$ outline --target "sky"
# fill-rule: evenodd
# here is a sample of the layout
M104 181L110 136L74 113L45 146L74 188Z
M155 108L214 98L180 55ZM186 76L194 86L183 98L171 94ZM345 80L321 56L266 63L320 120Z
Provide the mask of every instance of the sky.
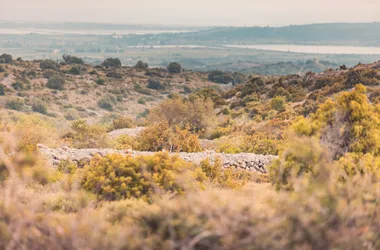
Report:
M99 22L104 23L150 24L169 25L214 26L280 26L294 24L301 24L335 22L369 22L380 21L380 0L248 0L0 0L1 12L0 20L29 21Z

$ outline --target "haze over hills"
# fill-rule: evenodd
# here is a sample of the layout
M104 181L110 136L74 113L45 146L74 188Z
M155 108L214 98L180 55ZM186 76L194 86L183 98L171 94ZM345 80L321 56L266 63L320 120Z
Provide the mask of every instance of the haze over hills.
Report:
M163 25L141 25L117 24L95 23L68 23L56 22L52 23L40 22L18 22L4 21L0 23L0 29L13 29L56 30L86 30L89 32L92 30L103 30L118 31L127 30L131 32L130 36L126 38L126 42L130 45L149 45L154 44L148 40L154 40L159 41L159 44L199 44L232 44L236 43L257 44L286 44L345 45L380 46L380 22L366 23L335 23L315 24L295 25L279 27L212 27L171 26ZM157 34L153 37L148 34L147 35L137 36L133 34L133 30L161 30L168 31L173 30L179 32L174 34ZM192 31L194 32L178 33L181 31Z
M218 69L248 73L277 75L298 73L303 74L309 70L319 72L342 65L353 66L360 62L367 63L376 61L378 48L374 48L380 40L380 23L339 23L302 25L278 27L219 27L209 28L149 25L137 25L86 23L44 23L4 22L0 24L0 50L27 59L39 59L44 58L59 59L62 54L76 54L92 64L100 64L105 57L119 57L124 65L132 66L139 60L145 61L150 65L165 67L171 61L179 62L188 69L207 71ZM301 46L323 46L320 50L328 53L318 53L318 47L306 47L305 51L293 51L281 48L277 51L276 45L283 47L287 45ZM250 45L258 45L263 46L267 49L246 49ZM309 61L323 62L313 66ZM325 47L327 46L342 46L340 47ZM339 49L344 54L339 54ZM277 67L281 65L286 67Z
M302 44L325 45L350 45L373 46L380 46L380 22L372 23L334 23L322 24L296 25L280 27L220 27L196 32L181 34L164 34L156 35L155 38L163 43L171 44L186 43L205 43L228 44L235 43L258 44ZM144 35L140 38L144 41ZM139 40L135 38L137 42Z

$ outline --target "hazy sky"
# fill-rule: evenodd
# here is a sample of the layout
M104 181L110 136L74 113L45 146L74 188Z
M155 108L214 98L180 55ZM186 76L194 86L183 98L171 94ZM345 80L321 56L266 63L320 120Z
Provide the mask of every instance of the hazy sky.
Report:
M261 25L268 25L272 26L322 22L365 22L380 21L380 0L0 0L1 12L0 20L60 21L106 22L115 23L173 24L182 25Z

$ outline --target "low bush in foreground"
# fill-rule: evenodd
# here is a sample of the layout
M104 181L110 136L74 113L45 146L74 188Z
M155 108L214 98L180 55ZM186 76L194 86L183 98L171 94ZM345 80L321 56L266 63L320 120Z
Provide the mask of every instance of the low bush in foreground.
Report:
M86 167L82 184L85 189L94 193L100 198L104 200L115 200L127 198L142 198L148 201L153 194L159 192L159 188L167 192L171 192L181 194L185 189L184 184L181 180L181 175L190 170L191 164L185 162L177 157L172 157L167 154L162 153L158 153L153 156L139 156L134 158L130 156L113 155L109 155L105 157L96 157L91 161L90 165Z

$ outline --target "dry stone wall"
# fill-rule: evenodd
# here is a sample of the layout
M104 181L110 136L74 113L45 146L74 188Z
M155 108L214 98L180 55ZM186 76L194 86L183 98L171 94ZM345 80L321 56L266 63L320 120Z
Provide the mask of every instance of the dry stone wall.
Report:
M264 155L260 155L249 153L231 154L217 153L213 151L205 151L207 152L191 153L169 153L178 155L181 158L186 161L198 164L203 160L208 159L213 163L218 157L225 168L232 167L239 169L244 169L253 171L257 171L262 173L266 173L266 168L273 160L277 158L276 156ZM52 165L56 165L63 160L69 160L76 161L89 160L93 157L98 154L102 156L115 153L125 155L131 155L132 157L140 155L150 155L156 152L127 151L110 149L76 149L67 147L57 148L49 148L43 145L38 145L40 152L50 161Z

